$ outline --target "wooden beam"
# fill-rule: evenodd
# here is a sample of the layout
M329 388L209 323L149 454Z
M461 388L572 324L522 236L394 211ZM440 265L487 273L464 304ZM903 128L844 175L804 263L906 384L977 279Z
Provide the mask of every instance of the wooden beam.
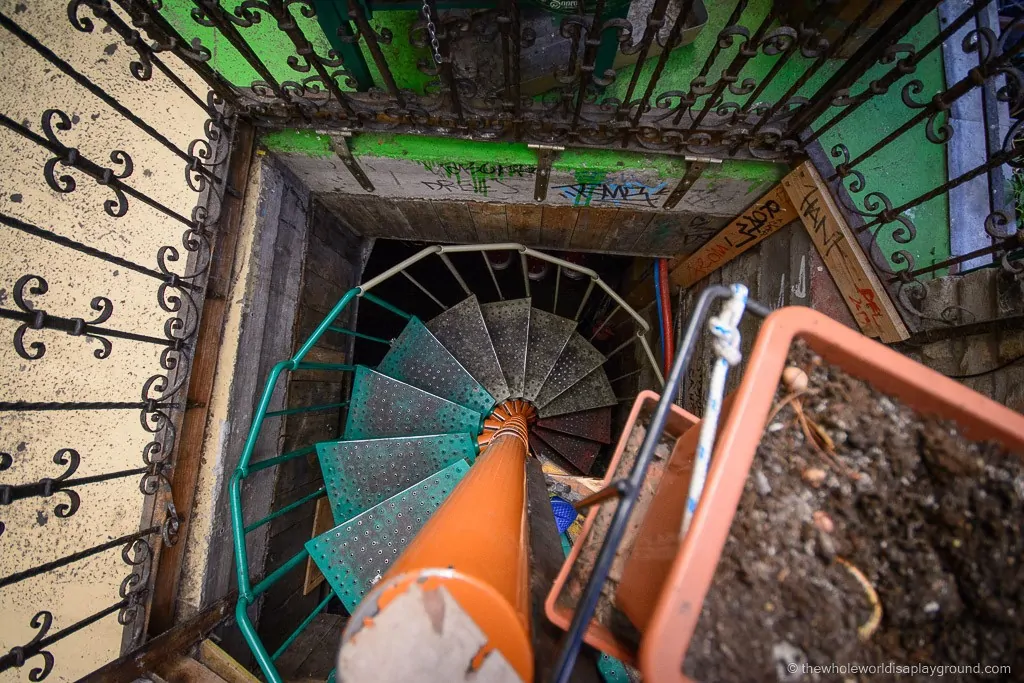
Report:
M880 338L883 342L892 343L907 339L910 335L893 303L828 190L824 182L811 162L806 161L783 179L781 184L799 215L816 248L844 298L861 330L866 336Z
M335 527L335 521L330 506L329 498L324 497L317 500L311 538L315 538ZM320 585L326 579L311 557L307 558L303 590L303 594L307 595Z
M228 183L239 190L239 196L224 194L225 207L213 249L209 275L206 285L206 298L201 311L195 353L187 390L187 402L176 450L171 485L176 508L181 518L177 544L163 547L160 552L148 631L153 636L173 627L185 548L188 541L191 512L193 508L201 463L202 448L227 309L227 300L232 280L236 246L249 176L255 137L254 128L249 124L239 122L228 172Z
M690 287L705 277L798 218L797 213L787 194L781 186L776 186L729 224L704 245L670 271L670 280L677 285Z
M179 625L144 644L139 648L104 666L81 679L81 683L130 683L145 676L149 672L155 671L161 664L179 656L195 644L207 638L212 631L232 616L237 598L237 593L231 593L192 619Z

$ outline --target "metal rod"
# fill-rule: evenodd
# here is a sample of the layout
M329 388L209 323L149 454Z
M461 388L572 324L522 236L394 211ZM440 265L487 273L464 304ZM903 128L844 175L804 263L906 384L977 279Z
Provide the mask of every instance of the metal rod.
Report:
M336 327L332 325L327 328L327 330L333 332L371 341L390 346L393 342L382 338L362 333L352 330L346 328Z
M400 109L406 109L406 104L404 97L400 91L377 39L377 35L370 24L364 12L362 3L356 0L346 0L349 18L354 21L359 32L369 50L382 79L391 97L394 98Z
M256 529L310 502L326 495L326 488L322 487L317 490L254 522L244 527L244 532L247 534Z
M520 258L525 290L525 295L527 298L531 297L531 289L529 281L527 257L526 251L520 252Z
M401 274L406 277L409 281L428 297L443 310L447 310L447 307L436 297L430 292L406 270L402 270Z
M637 342L641 337L642 339L641 335L636 335L629 338L614 349L612 351L605 355L605 362L611 359L611 357L628 346Z
M496 274L486 252L481 251L481 256L485 263L500 300L504 301L504 297L496 277Z
M326 607L331 600L336 596L332 589L328 594L310 613L303 621L279 647L271 656L272 661L278 659L294 642L301 634Z
M592 291L594 287L596 278L591 278L575 314L574 319L578 322Z
M364 294L382 282L408 267L432 254L441 252L442 248L439 246L432 246L426 248L395 265L360 285L358 288Z
M647 341L646 336L640 336L639 338L643 349L654 373L660 385L663 387L665 386L665 380L660 366L654 354Z
M638 374L643 370L641 369L637 369L614 378L608 381L610 383L614 383L623 379L625 379Z
M573 506L577 512L581 512L595 505L599 504L608 500L621 498L628 490L628 482L624 480L617 480L604 488L576 502Z
M374 295L368 292L363 292L362 297L375 304L407 320L412 320L412 315L407 313Z
M561 266L556 266L556 280L554 294L554 299L552 313L557 315L557 311L559 294L561 275Z
M606 317L596 328L590 339L591 343L607 325L614 315L620 310L621 306L617 304Z
M316 452L315 444L309 446L293 450L271 458L253 463L248 466L249 473L251 473L265 469L299 457L311 454Z
M349 405L349 401L329 404L322 404L285 409L274 411L270 411L265 414L267 418L312 412L316 412L343 407Z
M466 294L468 296L472 295L472 292L455 267L445 252L440 251L439 256Z
M648 81L642 100L638 105L632 120L632 127L637 127L647 108L650 99L672 52L679 43L683 26L694 5L695 0L683 0L676 18L671 28L664 48L659 56L654 70ZM635 68L639 70L639 65Z

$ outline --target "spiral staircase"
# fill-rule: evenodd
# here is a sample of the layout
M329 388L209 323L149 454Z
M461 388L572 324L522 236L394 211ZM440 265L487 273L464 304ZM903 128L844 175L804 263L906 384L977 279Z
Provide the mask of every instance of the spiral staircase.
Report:
M661 380L645 337L648 325L593 271L517 244L431 246L347 293L292 359L277 364L271 372L239 466L232 481L232 506L240 596L235 616L268 681L281 680L272 663L300 633L302 626L272 655L264 649L245 609L276 580L312 557L332 590L316 611L322 610L335 594L350 614L384 577L497 435L518 431L533 457L588 474L603 445L611 442L612 407L618 402L604 368L607 359L633 342L639 343ZM335 370L354 373L342 439L314 444L335 526L307 542L304 550L255 584L249 576L245 536L263 522L243 524L242 481L254 472L309 453L307 448L255 463L249 462L264 419L275 414L266 408L282 375L305 370ZM368 337L337 323L356 298L375 304L406 320L402 333L388 343L390 347L376 368L305 362L306 356L326 331ZM406 269L416 261L438 255L462 287L465 298L426 322L371 294L371 288L400 273L412 280ZM482 304L458 273L447 253L501 250L520 252L526 297L510 299L500 299ZM528 255L583 274L591 279L577 310L577 319L560 316L532 305L526 262ZM605 355L577 330L578 318L596 285L616 304L597 331L621 311L634 320L638 334Z

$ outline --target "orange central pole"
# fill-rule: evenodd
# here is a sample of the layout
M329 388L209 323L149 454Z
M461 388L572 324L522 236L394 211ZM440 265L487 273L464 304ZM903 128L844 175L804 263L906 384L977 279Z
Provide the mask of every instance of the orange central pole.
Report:
M376 600L376 608L383 612L388 604L415 584L425 592L443 586L486 636L488 642L474 660L478 664L491 651L498 650L523 681L532 681L534 667L531 641L526 496L527 423L525 415L517 412L504 420L467 474L398 559L377 588L364 601Z

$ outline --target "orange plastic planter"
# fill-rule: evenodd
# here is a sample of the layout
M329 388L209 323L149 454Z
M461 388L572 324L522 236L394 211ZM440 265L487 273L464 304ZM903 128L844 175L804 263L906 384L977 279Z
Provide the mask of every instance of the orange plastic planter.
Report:
M723 421L713 455L706 487L690 528L672 564L641 643L639 661L645 682L664 683L689 680L682 674L682 665L734 516L793 341L799 337L829 363L922 413L956 421L965 437L974 440L997 440L1013 451L1024 452L1024 416L1013 411L819 313L795 306L772 313L763 325L751 353L743 381L734 396L730 413Z
M591 538L591 533L601 505L596 505L588 511L581 533L564 563L545 601L545 610L549 621L567 631L574 615L574 602L563 590L584 545L588 543L601 543L604 538ZM633 428L643 413L652 414L661 396L651 391L644 391L637 396L608 467L608 472L603 481L605 487L613 481L628 476L628 472L616 472ZM627 663L634 663L636 659L635 646L616 637L607 624L600 623L596 618L589 624L584 636L584 641L596 648ZM664 429L669 436L677 438L689 433L698 420L690 413L673 405ZM677 462L676 456L679 452L679 444L685 439L679 439L668 462ZM648 483L657 486L648 476ZM634 509L633 516L641 511ZM610 501L602 505L613 505ZM689 457L692 461L692 448Z

